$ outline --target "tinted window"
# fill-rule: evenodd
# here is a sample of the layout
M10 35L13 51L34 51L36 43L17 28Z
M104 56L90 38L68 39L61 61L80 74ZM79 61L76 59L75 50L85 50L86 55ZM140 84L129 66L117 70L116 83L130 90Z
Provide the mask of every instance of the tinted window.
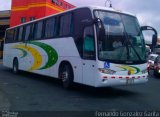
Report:
M150 55L149 60L155 61L156 57L157 56L151 56Z
M47 38L54 37L56 34L55 27L56 29L55 22L56 22L55 18L50 18L46 20L45 27L45 37Z
M40 39L42 36L43 22L44 21L40 21L36 23L35 26L33 36L34 39Z
M22 39L23 32L23 28L22 25L19 29L18 41L21 41Z
M160 63L160 56L158 56L155 61L155 63Z
M91 21L92 19L92 14L90 10L91 9L85 8L80 8L82 9L78 9L74 11L74 22L75 24L74 25L75 35L82 37L83 35L83 29L87 22L85 21Z
M95 59L95 48L94 44L95 46L94 41L94 32L92 27L86 27L84 30L84 34L83 49L83 57L89 59Z
M84 21L88 21L92 20L92 15L90 9L86 8L80 8L82 9L78 9L73 12L74 16L74 18L72 22L75 24L71 26L75 27L71 30L74 30L73 33L74 31L74 35L75 43L79 52L79 53L82 58L83 50L83 38L84 26L86 26L86 22Z
M15 29L14 38L15 43L18 39L19 28L17 28Z
M66 14L60 17L60 36L69 35L71 30L71 25L72 27L71 23L72 15L70 12L70 14Z
M14 29L10 29L12 30L7 30L6 35L6 43L8 43L13 42L14 38Z
M24 38L25 40L29 40L31 31L31 25L27 25L25 30L25 34Z

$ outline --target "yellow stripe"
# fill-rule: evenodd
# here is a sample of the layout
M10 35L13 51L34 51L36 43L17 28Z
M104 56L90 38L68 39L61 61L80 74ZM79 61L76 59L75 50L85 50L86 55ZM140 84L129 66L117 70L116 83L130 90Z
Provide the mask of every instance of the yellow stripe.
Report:
M13 6L12 11L19 11L26 10L30 8L37 7L48 7L54 10L56 10L60 12L63 12L64 10L55 6L51 5L53 4L47 3L40 3L36 4L38 3L34 4L36 3L32 3L27 6L14 7Z
M133 74L135 73L135 69L127 66L120 66L120 67L128 70L132 72L130 73Z
M40 53L34 48L30 46L20 45L15 46L13 47L16 48L24 49L29 52L30 52L34 59L34 62L32 66L29 70L30 71L37 70L39 67L40 69L40 67L42 64L42 57Z

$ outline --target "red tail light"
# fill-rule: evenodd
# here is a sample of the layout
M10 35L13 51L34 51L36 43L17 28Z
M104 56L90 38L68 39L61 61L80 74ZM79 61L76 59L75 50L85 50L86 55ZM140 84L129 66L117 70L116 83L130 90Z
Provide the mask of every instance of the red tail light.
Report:
M154 69L158 69L158 64L155 64Z

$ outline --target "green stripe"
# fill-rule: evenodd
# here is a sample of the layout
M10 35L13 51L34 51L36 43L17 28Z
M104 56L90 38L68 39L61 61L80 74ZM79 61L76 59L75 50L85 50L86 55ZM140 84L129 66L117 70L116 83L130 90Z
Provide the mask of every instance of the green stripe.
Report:
M58 55L55 49L53 48L49 45L44 43L32 41L33 42L29 42L27 43L35 45L41 48L47 53L48 59L47 63L43 66L40 68L39 69L39 70L46 69L52 67L55 63L56 65L56 63L58 59Z
M23 55L19 58L23 58L27 56L27 52L23 49L19 48L13 48L21 51L22 51Z
M131 67L135 69L136 69L137 72L134 74L138 74L140 71L140 69L134 66L129 66Z

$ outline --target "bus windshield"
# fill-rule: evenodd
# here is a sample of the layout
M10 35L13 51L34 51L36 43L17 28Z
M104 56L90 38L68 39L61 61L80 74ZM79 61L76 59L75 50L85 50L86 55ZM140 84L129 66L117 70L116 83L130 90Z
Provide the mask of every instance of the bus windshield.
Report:
M97 11L99 10L95 11L95 17L101 19L103 25L105 30L105 35L102 40L98 38L98 55L100 60L103 60L118 63L141 63L146 62L145 45L144 38L140 30L140 27L136 17L128 15L118 13L103 11ZM99 36L99 29L97 26L97 33Z

